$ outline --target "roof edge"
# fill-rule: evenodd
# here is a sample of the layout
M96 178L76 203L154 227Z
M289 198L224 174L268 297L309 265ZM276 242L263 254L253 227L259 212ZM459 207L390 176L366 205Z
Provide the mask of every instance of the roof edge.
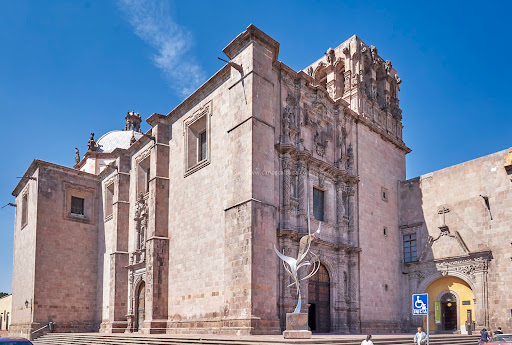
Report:
M97 176L96 175L81 171L65 166L45 161L34 159L29 167L23 176L29 176L33 174L38 168L43 166L64 171L75 175L79 175L83 177L90 178L96 180ZM11 194L15 197L17 197L21 190L26 184L27 178L22 178L16 186Z

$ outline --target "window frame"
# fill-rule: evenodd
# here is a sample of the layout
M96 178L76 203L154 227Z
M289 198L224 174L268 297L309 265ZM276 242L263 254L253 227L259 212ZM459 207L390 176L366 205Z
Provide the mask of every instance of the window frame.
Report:
M326 209L325 205L326 197L326 191L323 189L315 187L313 187L313 192L312 190L313 196L313 215L316 220L323 222L325 222L326 218L325 213ZM315 191L321 192L322 197L321 208L321 218L317 218L317 213L315 205Z
M195 111L187 118L183 121L184 155L184 177L188 176L210 164L211 160L211 142L212 138L211 131L212 101L210 100ZM206 139L206 153L204 159L202 156L201 137L201 133L205 133ZM195 145L191 142L195 139ZM204 124L199 123L204 121Z
M97 207L96 193L96 189L91 187L76 184L67 182L63 182L63 188L65 192L65 198L63 203L64 211L63 215L65 219L78 222L87 223L91 224L95 222L96 218ZM71 198L74 197L79 198L84 200L83 215L77 214L71 212Z
M70 215L75 216L84 217L85 215L85 198L71 195L70 204ZM80 200L81 202L81 213L73 212L73 207L74 209L73 202L75 200Z
M115 191L115 184L112 180L112 182L105 184L104 203L104 208L103 206L104 214L104 218L105 222L111 220L113 217L114 210L113 206Z
M381 187L381 199L386 202L388 202L389 198L389 190L387 188L383 187Z
M418 257L417 246L418 245L417 238L417 234L414 232L410 233L404 234L402 236L403 263L409 263L418 261ZM416 249L412 250L413 246ZM413 244L414 241L414 246Z
M27 189L22 195L21 206L21 229L23 229L28 223L28 219L29 193Z

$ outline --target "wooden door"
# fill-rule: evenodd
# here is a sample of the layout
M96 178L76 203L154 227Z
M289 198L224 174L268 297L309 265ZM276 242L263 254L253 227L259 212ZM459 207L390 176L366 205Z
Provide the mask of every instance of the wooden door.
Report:
M321 333L326 333L330 332L330 279L329 274L325 266L321 265L317 273L309 279L308 292L308 303L310 304L309 311L309 325L312 332Z

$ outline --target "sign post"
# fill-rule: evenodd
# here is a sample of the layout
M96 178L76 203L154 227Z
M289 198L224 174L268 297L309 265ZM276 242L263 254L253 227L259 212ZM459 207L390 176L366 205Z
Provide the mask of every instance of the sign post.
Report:
M427 317L427 325L426 329L427 341L427 345L429 345L429 323L428 302L428 294L424 293L425 294L413 294L412 297L412 311L413 315L426 315Z

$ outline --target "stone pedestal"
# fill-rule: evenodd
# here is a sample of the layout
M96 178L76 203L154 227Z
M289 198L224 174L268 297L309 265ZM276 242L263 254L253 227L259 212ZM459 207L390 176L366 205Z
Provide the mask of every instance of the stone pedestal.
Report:
M283 333L284 338L289 339L307 339L311 338L311 331L309 331L308 322L308 313L286 313L286 329Z

